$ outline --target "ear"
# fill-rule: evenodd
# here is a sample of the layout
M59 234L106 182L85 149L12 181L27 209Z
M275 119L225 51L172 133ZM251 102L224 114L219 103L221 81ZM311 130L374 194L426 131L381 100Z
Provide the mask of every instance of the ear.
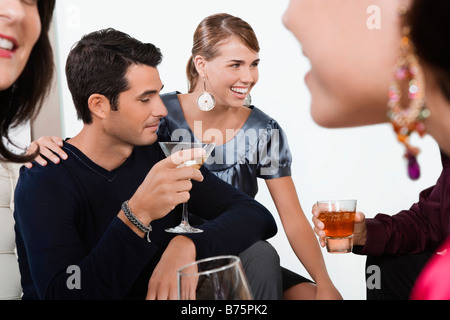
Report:
M88 103L89 109L94 119L94 117L96 117L102 120L106 117L111 108L109 100L103 95L99 94L93 94L88 98Z
M194 59L194 63L197 71L201 78L207 77L206 76L206 65L207 61L206 60L203 56L199 55L197 55Z

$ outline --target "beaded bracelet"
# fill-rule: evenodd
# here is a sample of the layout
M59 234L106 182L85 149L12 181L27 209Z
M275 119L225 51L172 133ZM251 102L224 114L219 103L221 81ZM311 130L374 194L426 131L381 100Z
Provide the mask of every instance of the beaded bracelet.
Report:
M125 215L131 223L135 226L140 230L145 233L150 233L148 232L152 231L151 225L145 226L133 213L130 208L127 199L122 205L122 207L121 207Z

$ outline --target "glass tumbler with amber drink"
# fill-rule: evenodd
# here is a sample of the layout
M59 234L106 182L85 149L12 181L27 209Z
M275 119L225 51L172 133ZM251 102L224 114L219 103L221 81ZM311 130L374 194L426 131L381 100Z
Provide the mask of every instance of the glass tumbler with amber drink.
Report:
M324 201L317 201L317 205L319 209L319 218L324 224L324 229L326 236L326 243L327 251L331 253L347 253L352 251L353 245L353 237L355 220L356 206L357 200L326 200Z

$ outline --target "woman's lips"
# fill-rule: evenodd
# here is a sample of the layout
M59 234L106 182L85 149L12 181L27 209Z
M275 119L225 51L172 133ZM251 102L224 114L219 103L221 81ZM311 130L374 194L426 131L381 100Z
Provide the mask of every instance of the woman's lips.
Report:
M0 57L9 58L10 58L15 54L13 53L17 50L18 44L17 46L17 41L12 37L1 34L0 35Z
M17 48L18 44L17 45L17 40L13 37L2 34L0 34L0 48L8 50L13 51Z
M247 87L231 87L230 89L234 95L241 99L244 99L247 95L249 91L249 88Z

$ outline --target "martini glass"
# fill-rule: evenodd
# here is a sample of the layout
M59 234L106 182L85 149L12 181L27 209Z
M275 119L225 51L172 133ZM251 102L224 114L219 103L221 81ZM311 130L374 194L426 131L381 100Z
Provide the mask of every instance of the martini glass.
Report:
M199 170L210 155L216 144L210 143L202 143L180 142L159 142L160 145L167 158L173 154L182 150L186 151L194 149L204 149L205 151L201 157L195 158L185 162L178 166L178 168L185 167L193 167ZM203 232L203 230L190 226L188 221L188 217L187 202L183 203L182 219L181 223L177 226L173 228L166 229L165 231L171 233L199 233Z

